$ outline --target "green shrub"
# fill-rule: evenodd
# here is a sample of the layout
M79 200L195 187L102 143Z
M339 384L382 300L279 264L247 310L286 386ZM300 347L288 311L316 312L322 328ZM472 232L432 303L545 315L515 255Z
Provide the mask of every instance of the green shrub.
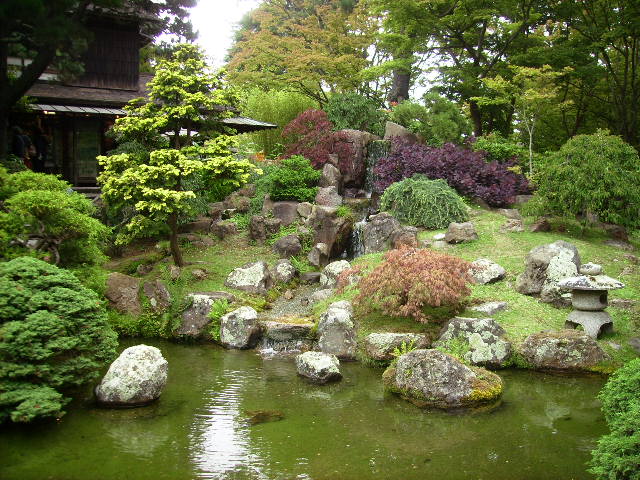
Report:
M583 215L587 213L596 214L600 221L633 228L640 226L640 159L636 150L617 136L608 135L606 131L598 130L595 134L577 136L569 140L561 149L546 156L534 176L537 191L533 202L528 203L524 211L533 214L554 214L564 216Z
M230 312L230 305L228 299L218 299L213 302L210 310L209 317L211 320L210 324L208 328L212 339L218 342L220 341L221 327L221 317Z
M70 184L51 175L26 171L8 175L4 171L1 177L0 200L4 200L4 211L0 212L0 256L11 257L36 254L56 264L70 265L86 263L100 263L104 258L102 251L111 230L92 216L97 212L94 205L84 196L71 190Z
M237 225L238 230L247 230L249 226L251 216L247 213L239 213L234 215L229 219Z
M102 367L114 357L117 344L116 335L108 326L105 309L96 293L84 287L72 273L34 258L21 257L0 265L0 423L10 420L14 422L29 422L36 419L61 416L73 390L97 378Z
M324 109L333 125L336 130L349 129L361 130L380 135L384 134L385 113L380 110L380 106L377 101L366 97L356 93L340 93L331 96Z
M502 163L515 159L518 164L523 165L528 161L528 154L526 148L515 142L505 138L497 134L492 133L487 135L476 138L470 147L475 151L485 151L487 154L485 158L487 162L496 161Z
M390 212L401 222L432 229L446 228L452 222L465 222L468 218L467 209L461 197L442 179L432 180L421 174L417 174L412 177L392 184L385 190L381 198L380 206L381 210L386 210Z
M602 403L602 409L610 429L611 433L600 438L597 448L593 451L589 471L595 475L598 480L640 480L640 474L640 407L640 398L637 394L640 390L640 359L634 359L621 368L611 376L600 393L599 398Z

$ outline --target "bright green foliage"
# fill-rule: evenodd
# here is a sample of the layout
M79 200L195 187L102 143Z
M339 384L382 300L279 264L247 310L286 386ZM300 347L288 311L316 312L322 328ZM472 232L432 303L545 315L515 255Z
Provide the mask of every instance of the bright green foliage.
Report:
M637 227L640 223L640 161L637 151L618 137L610 135L605 131L600 130L592 135L580 135L571 139L558 151L547 155L534 178L538 189L533 203L526 208L532 213L543 214L554 214L572 216L590 213L596 214L601 221L629 227Z
M378 102L372 99L356 93L344 93L332 95L324 109L333 125L336 130L348 129L363 130L378 135L384 135L384 128L385 114L379 108Z
M407 128L421 137L430 145L439 146L447 142L460 143L463 137L470 133L470 125L468 120L457 105L443 97L436 92L432 92L424 95L425 106L408 100L396 105L391 112L391 120Z
M197 127L201 136L213 128L220 128L221 117L230 113L216 113L219 105L230 106L235 102L235 94L225 87L221 73L213 74L209 72L202 52L194 45L180 45L174 50L172 58L160 61L153 80L149 84L148 99L130 102L127 116L117 120L113 129L118 139L143 145L150 151L149 155L124 153L98 158L103 170L99 178L105 201L116 209L135 208L135 213L129 220L124 231L118 234L115 244L123 244L135 237L145 235L151 227L164 224L169 227L171 250L175 264L181 266L183 262L177 238L178 219L196 211L198 191L206 192L210 188L222 189L242 186L256 168L248 161L235 158L230 151L237 142L229 136L221 135L201 143L193 143L193 131ZM168 148L165 135L169 135L172 148Z
M28 422L36 419L61 416L63 406L69 401L68 392L97 378L100 368L114 357L117 344L116 336L108 326L105 312L100 299L94 292L84 287L72 273L33 258L21 257L0 265L0 423L10 420L14 422Z
M489 162L494 161L503 163L515 159L519 164L523 164L524 160L527 156L526 149L521 145L503 137L498 134L494 133L482 136L477 138L471 146L474 151L483 151L487 152L486 160Z
M210 310L209 317L211 321L209 327L209 332L212 339L216 341L220 341L221 327L221 317L230 311L230 307L228 299L218 299L213 302Z
M70 184L51 175L24 171L7 175L4 170L0 175L0 201L4 202L0 215L0 255L8 257L37 254L56 264L96 263L104 258L100 248L108 235L109 229L91 215L95 215L95 207L86 197L71 190Z
M281 160L279 164L266 167L263 175L256 180L256 193L251 202L250 214L258 214L262 207L264 196L268 193L273 201L292 200L303 202L314 200L317 192L317 183L322 173L312 168L310 160L299 155L295 155Z
M640 359L635 359L626 364L612 375L598 396L602 402L602 409L611 431L610 435L605 435L599 440L597 449L592 452L592 456L590 472L596 475L598 480L636 480L640 479L640 412L640 399L638 395L640 388Z
M384 192L381 198L380 208L391 212L396 218L402 222L431 229L438 229L447 227L451 222L465 222L468 218L467 209L461 197L442 179L432 180L421 174L417 174L412 177L392 184Z
M283 152L282 137L282 128L297 117L301 113L310 108L317 106L316 102L299 93L280 90L265 91L257 88L249 89L241 101L241 110L244 115L258 120L275 124L280 128L272 129L246 134L256 145L258 151L263 151L267 157L274 158Z

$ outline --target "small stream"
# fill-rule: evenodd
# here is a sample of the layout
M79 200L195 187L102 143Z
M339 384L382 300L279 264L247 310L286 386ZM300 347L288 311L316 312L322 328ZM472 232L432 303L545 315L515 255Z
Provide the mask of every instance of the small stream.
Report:
M598 438L606 429L595 396L605 381L599 377L570 378L522 371L499 371L506 384L502 405L493 411L462 414L423 411L394 396L384 394L380 378L381 370L367 368L357 363L342 363L343 382L315 387L297 376L292 359L264 358L252 351L227 351L214 346L182 345L159 341L145 341L159 347L169 362L169 383L160 400L149 407L113 411L96 408L89 402L75 402L60 422L32 426L4 427L0 433L0 478L4 480L163 480L214 479L261 480L300 479L327 480L410 479L464 480L562 480L591 478L584 467ZM256 411L267 411L265 423L253 421ZM141 342L128 341L121 348Z

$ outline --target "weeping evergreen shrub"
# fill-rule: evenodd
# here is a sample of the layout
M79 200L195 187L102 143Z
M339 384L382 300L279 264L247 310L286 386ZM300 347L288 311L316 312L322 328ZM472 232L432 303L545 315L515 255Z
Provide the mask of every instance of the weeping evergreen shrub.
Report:
M421 174L416 174L410 178L391 184L384 192L381 198L380 208L390 212L401 222L432 229L446 228L451 222L465 222L468 218L467 209L461 197L443 179L431 180Z

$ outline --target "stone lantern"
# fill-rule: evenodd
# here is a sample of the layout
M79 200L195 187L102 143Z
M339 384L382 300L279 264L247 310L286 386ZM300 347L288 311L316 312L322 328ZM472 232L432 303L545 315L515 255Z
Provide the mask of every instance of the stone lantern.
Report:
M602 266L594 264L586 264L581 266L579 276L567 278L559 282L558 287L572 290L572 305L575 309L569 315L565 323L565 328L575 328L580 324L586 333L594 339L598 338L601 333L613 331L613 322L611 316L605 310L608 305L608 291L625 287L622 282L602 274Z

